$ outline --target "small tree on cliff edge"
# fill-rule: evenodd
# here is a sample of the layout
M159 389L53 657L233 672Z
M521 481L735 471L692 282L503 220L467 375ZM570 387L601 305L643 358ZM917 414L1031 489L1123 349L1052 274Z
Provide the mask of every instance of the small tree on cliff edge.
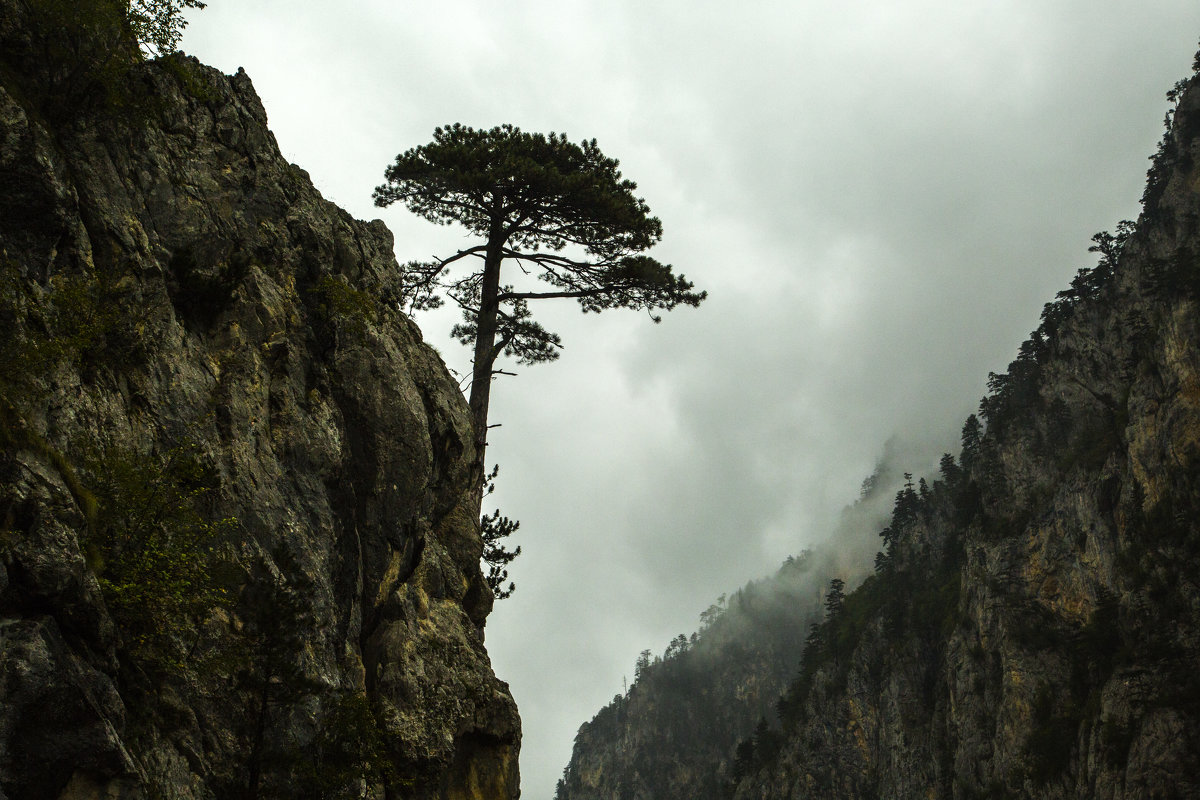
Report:
M182 36L182 31L187 25L187 21L183 16L185 9L203 9L207 4L201 0L129 0L128 13L132 28L142 46L155 55L165 55L175 51Z
M469 399L481 485L491 383L500 354L515 357L520 364L533 364L557 359L562 340L532 319L528 301L561 298L575 298L586 313L621 307L652 311L672 309L679 304L696 306L707 296L666 265L640 254L661 240L661 223L633 193L637 184L622 178L617 161L603 155L594 140L573 144L562 134L528 134L509 124L482 131L457 124L435 130L432 142L400 154L385 173L387 183L376 188L374 198L379 207L401 201L413 212L437 224L459 223L482 241L441 259L406 265L405 290L413 308L434 308L445 295L461 308L464 319L451 332L462 344L474 347L473 372ZM551 288L547 291L529 291L506 281L517 273L535 276ZM451 271L469 263L464 275Z

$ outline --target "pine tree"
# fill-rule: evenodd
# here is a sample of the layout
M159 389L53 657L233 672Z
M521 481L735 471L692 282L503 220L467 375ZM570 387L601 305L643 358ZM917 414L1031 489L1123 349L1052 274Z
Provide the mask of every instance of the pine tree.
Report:
M828 592L825 599L825 606L827 613L827 617L831 619L837 616L841 611L843 607L845 598L845 580L836 577L831 580Z
M520 545L510 552L502 541L520 529L520 523L502 515L498 508L490 514L482 514L480 520L480 532L483 544L482 559L487 565L488 571L484 578L496 601L512 596L516 585L511 580L505 588L504 583L508 578L508 565L522 553ZM495 480L500 469L497 464L485 479L484 495L491 494L495 488Z
M975 414L971 414L965 422L962 431L962 450L959 462L963 470L970 473L977 463L979 458L982 438L982 426Z
M697 306L707 296L669 266L642 254L661 239L662 225L635 192L636 184L622 177L616 160L604 156L594 140L573 144L562 134L531 134L509 124L482 131L458 124L436 129L431 143L402 152L385 172L386 183L376 188L374 198L379 207L401 202L411 211L437 224L457 223L479 239L478 243L432 262L409 264L404 287L413 308L440 306L443 295L461 308L464 318L452 333L475 351L469 402L475 431L477 466L482 479L491 383L501 354L528 365L557 359L562 340L533 319L528 303L546 299L575 299L586 313L616 308L671 310L679 304ZM533 291L510 282L515 274L530 275L550 286L549 291ZM450 274L467 264L475 265L463 274Z

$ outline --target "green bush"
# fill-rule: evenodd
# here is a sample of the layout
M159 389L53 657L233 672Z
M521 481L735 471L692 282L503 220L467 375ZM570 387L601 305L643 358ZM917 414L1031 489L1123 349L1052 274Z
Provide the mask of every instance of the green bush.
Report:
M26 73L20 76L21 84L42 114L52 121L67 121L89 113L136 108L136 103L127 78L131 69L146 57L173 53L187 24L181 13L188 8L204 8L200 0L28 0L26 23L30 31L27 53L12 53L14 66ZM27 69L29 63L38 64L38 69Z
M319 278L309 292L316 302L315 309L319 318L327 324L336 327L339 322L344 322L359 336L365 335L368 326L377 320L377 302L374 297L366 292L355 289L344 279L326 274Z
M313 742L307 750L307 756L294 770L299 778L297 796L314 800L357 800L362 797L361 783L380 784L396 776L389 757L385 733L375 716L364 693L348 691L337 692L327 707L327 713Z
M127 13L130 26L139 43L153 53L160 55L170 54L176 50L187 22L182 16L183 10L187 8L202 9L207 5L200 0L131 0L127 6Z
M87 377L103 367L121 367L137 363L145 357L146 345L141 324L126 312L118 282L113 278L90 269L81 273L55 275L45 288L23 278L16 263L8 262L0 266L0 321L10 333L0 339L0 394L19 406L35 400L42 390L42 379L60 365L67 365Z
M125 5L121 0L30 0L28 12L31 29L30 43L33 51L29 55L41 68L25 75L26 85L42 113L53 122L67 121L96 110L125 106L130 98L124 81L130 69L140 58L137 43L130 28Z
M199 622L226 599L210 572L211 549L225 530L237 522L232 518L213 520L203 510L203 500L219 486L216 475L205 465L194 446L184 444L153 457L128 449L111 447L89 453L85 466L98 500L97 513L85 540L89 563L95 573L110 612L121 633L123 651L143 666L181 668Z

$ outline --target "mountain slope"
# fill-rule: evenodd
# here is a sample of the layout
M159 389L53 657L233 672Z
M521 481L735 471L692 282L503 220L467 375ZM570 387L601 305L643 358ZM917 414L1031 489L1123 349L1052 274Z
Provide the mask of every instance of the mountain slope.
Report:
M834 574L861 579L861 569L851 565L864 560L877 544L876 531L886 522L892 491L905 480L895 465L902 457L896 442L889 442L874 474L865 481L860 500L844 509L831 543L788 559L775 574L722 597L701 615L701 629L689 637L679 634L659 658L644 650L635 668L634 683L579 730L571 759L556 792L557 800L580 798L723 797L738 769L737 746L767 719L774 717L776 704L793 677L811 627L823 618L826 585Z
M619 695L578 731L572 758L555 795L560 800L579 797L628 798L672 796L708 797L718 794L729 780L729 755L740 739L752 731L757 720L768 713L794 671L808 624L817 620L819 582L811 553L788 561L774 577L750 585L717 603L704 613L704 627L695 635L675 638L660 659L644 651L635 668L635 680L625 695Z

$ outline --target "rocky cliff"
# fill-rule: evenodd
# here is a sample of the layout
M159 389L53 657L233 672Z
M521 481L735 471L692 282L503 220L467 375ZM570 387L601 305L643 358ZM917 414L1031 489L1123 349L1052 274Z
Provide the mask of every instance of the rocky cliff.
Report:
M1168 130L1153 161L1140 219L1094 239L1099 264L1084 271L1045 308L1040 324L1004 375L992 375L979 413L964 425L962 453L942 459L940 476L900 489L873 574L844 598L830 588L825 621L809 635L799 671L776 704L777 715L725 757L737 761L731 779L719 793L742 800L821 798L1200 798L1200 585L1200 152L1200 79L1199 75L1172 90ZM579 787L570 798L663 798L692 796L672 785L649 792L645 784L612 794ZM577 751L567 776L588 760ZM655 742L646 735L647 759L653 760Z
M493 675L481 635L493 598L478 568L482 545L472 504L472 439L466 405L442 363L394 303L397 271L391 235L381 222L361 223L321 198L302 169L282 159L248 76L223 74L179 55L144 63L109 3L0 0L0 609L0 798L516 798L520 726L508 688Z

